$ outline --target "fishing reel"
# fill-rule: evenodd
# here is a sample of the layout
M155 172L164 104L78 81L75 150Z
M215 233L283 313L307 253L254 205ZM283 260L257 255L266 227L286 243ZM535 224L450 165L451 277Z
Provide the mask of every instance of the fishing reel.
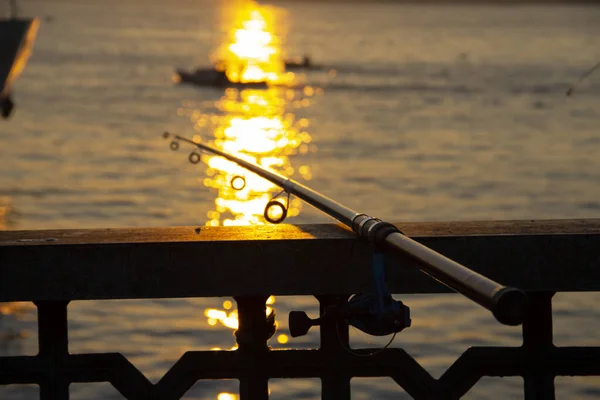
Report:
M394 300L388 291L385 279L384 253L376 247L374 248L372 265L373 273L373 294L356 294L345 304L327 307L320 318L310 319L304 311L292 311L289 315L289 326L291 337L304 336L312 327L332 320L337 322L344 321L348 324L370 335L377 336L384 336L397 333L411 326L410 309L399 300Z
M356 294L346 304L327 307L321 317L312 320L304 311L291 311L289 315L289 328L291 337L297 337L306 335L312 326L317 326L329 321L344 321L365 333L375 336L384 336L397 333L411 326L410 309L399 300L395 300L389 295L382 298L376 295L368 294Z

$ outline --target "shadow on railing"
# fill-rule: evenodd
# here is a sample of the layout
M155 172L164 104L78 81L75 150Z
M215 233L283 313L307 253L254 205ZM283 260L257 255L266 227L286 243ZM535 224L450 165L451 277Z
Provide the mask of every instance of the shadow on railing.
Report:
M401 224L404 232L424 244L467 265L479 266L478 272L528 291L532 306L523 326L523 344L519 347L471 347L437 380L403 349L389 348L364 358L370 349L348 351L348 325L324 320L320 330L320 348L315 350L271 350L266 343L275 331L274 320L265 314L268 295L315 295L322 313L328 306L345 303L350 294L369 290L370 280L370 246L356 239L351 232L337 225L278 226L202 228L179 228L0 232L0 301L34 301L38 309L39 354L35 356L0 357L0 384L39 384L41 399L69 399L69 384L79 382L109 382L127 399L179 399L200 379L239 379L241 399L267 399L269 378L321 378L323 399L350 399L350 380L354 377L390 377L415 399L459 399L483 376L523 376L526 399L554 399L554 377L560 376L600 375L600 347L554 347L552 340L552 296L558 291L600 291L600 270L597 265L600 254L600 220L574 220L566 221L526 221ZM235 334L239 349L231 351L191 351L184 354L158 383L153 384L120 353L76 354L68 353L67 306L71 300L191 297L208 297L233 295L238 305L239 327ZM412 262L393 255L387 264L388 284L393 293L441 293L449 290L410 266ZM203 253L204 265L190 265L189 258ZM339 265L348 266L344 279L332 279L339 275Z

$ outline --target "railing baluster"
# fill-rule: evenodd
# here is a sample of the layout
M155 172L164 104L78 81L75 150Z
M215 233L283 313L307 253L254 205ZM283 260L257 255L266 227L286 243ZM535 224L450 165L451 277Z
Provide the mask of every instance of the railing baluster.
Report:
M269 350L267 343L268 339L273 335L275 330L274 321L268 321L266 314L266 301L269 296L260 296L256 297L235 297L238 307L239 327L235 334L239 349L237 350L244 368L240 380L240 400L265 400L269 399L268 388L268 377L265 372L268 366L266 357Z
M324 358L324 362L327 366L327 373L322 376L322 400L339 400L350 399L351 395L351 386L350 384L351 376L345 368L345 363L340 361L340 355L344 356L346 352L343 346L349 347L349 337L348 326L345 322L328 321L322 323L320 327L320 349ZM320 315L323 316L326 307L346 302L349 296L316 296L320 304Z
M40 301L34 303L38 309L38 330L39 352L38 356L41 362L45 367L40 383L40 400L69 400L69 381L64 378L61 373L62 367L68 355L68 342L67 311L68 301Z
M532 370L526 372L524 379L525 400L555 400L555 388L554 383L555 373L552 357L554 347L553 340L552 311L552 298L555 292L530 293L530 300L531 304L529 314L523 325L523 347Z

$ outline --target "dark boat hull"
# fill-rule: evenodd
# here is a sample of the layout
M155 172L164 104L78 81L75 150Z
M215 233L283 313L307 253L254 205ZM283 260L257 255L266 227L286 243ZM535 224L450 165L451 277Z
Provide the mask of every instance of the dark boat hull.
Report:
M286 70L320 70L324 69L323 66L319 65L308 64L289 61L286 61L284 65L285 65Z
M11 113L14 105L10 96L11 87L14 82L19 76L23 70L28 60L33 48L33 44L37 35L39 24L39 19L18 19L0 20L0 114L6 119Z
M186 83L204 87L209 87L224 88L228 87L249 88L256 88L261 89L269 87L265 81L256 82L237 83L229 81L224 73L210 69L202 69L191 72L180 69L176 69L177 80L181 83Z

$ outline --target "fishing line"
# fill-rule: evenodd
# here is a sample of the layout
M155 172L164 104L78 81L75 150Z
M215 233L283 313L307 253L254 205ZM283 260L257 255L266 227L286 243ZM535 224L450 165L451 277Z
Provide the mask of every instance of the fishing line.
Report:
M393 333L391 338L385 346L374 351L369 353L359 353L355 351L348 345L343 341L341 337L340 330L339 321L336 321L336 331L338 340L342 348L351 355L363 357L372 356L380 353L387 349L393 342L398 332Z
M579 80L572 85L566 92L566 96L570 96L574 91L577 86L584 80L597 70L600 66L600 61L599 63L595 65L589 70L580 76Z

